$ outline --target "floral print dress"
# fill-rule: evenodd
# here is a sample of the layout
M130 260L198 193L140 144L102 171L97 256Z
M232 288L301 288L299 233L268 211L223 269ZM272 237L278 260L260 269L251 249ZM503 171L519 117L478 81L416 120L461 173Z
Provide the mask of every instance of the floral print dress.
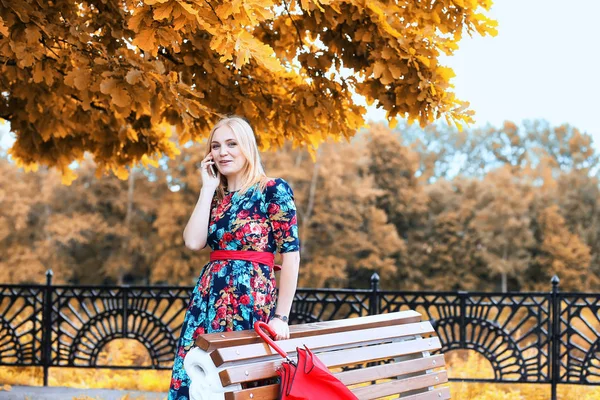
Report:
M275 311L275 293L276 283L273 269L267 265L243 260L210 261L203 269L191 296L184 320L174 363L168 400L188 400L190 380L183 367L184 357L193 346L199 334L253 329L254 321L268 322ZM222 202L212 201L207 243L214 250L242 250L281 253L299 251L299 243L296 213L292 190L285 180L279 178L270 180L263 192L255 185L242 194L235 192L226 192Z

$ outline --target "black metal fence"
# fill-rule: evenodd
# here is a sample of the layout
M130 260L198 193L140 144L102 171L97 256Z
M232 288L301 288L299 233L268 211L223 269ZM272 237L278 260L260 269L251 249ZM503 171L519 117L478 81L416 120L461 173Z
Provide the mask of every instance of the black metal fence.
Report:
M511 383L538 383L551 385L551 398L556 399L557 384L600 385L600 294L560 293L558 277L553 278L550 292L508 293L462 292L394 292L379 290L379 278L375 273L371 280L371 289L298 289L291 314L292 324L362 316L411 309L422 313L425 318L431 320L441 340L443 352L459 349L475 350L489 360L494 372L494 379L459 379L463 381ZM38 366L44 368L44 385L48 385L48 368L61 367L104 368L133 368L129 366L108 364L99 359L100 352L107 343L115 339L134 339L146 346L152 365L136 366L135 369L170 369L191 287L77 287L52 285L52 274L49 270L46 285L0 285L0 366Z

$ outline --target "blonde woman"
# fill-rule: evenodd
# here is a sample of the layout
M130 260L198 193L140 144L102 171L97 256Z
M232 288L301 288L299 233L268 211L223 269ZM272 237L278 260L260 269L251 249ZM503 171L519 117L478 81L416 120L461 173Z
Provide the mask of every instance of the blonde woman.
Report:
M204 266L191 297L185 317L175 360L169 395L170 400L188 399L190 381L183 368L183 359L194 343L197 336L206 333L252 329L255 321L265 321L276 331L278 340L289 338L288 317L296 289L299 264L299 240L293 192L285 180L268 178L263 170L253 130L245 119L236 116L223 119L216 124L209 135L207 154L201 164L202 189L197 203L183 234L186 247L197 251L209 245L212 250L210 262ZM274 254L278 251L282 254L278 299L275 295Z

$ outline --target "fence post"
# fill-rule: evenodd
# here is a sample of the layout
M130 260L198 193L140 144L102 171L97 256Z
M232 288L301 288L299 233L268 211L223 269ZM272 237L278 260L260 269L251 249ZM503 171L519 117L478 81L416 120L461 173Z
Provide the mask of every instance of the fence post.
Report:
M44 300L42 322L42 353L43 375L43 385L48 386L49 367L51 363L51 333L52 329L51 324L52 294L52 281L53 273L51 269L46 271L46 286L44 292Z
M377 273L373 273L371 277L371 291L369 305L369 315L377 315L380 313L379 298L379 286L380 278Z
M122 335L123 333L123 338L127 338L128 336L128 310L127 306L128 296L128 287L121 286L122 294L122 305L123 303L122 311L122 315L123 323L122 328L123 330Z
M551 333L550 337L551 345L551 400L557 400L557 388L560 378L560 309L559 286L560 278L556 275L554 275L551 280L552 285L551 300L551 306L552 310L551 319Z
M466 299L469 293L465 291L458 291L459 300L460 314L460 323L459 327L460 331L460 335L459 339L461 348L466 349L466 309Z

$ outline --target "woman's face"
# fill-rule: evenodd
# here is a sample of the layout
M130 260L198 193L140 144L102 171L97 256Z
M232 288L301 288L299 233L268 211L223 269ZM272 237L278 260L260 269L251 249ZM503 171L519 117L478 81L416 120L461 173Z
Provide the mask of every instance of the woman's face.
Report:
M242 171L247 161L241 150L240 146L233 132L228 126L225 125L218 128L214 133L211 143L211 153L216 166L221 174L227 177L231 177L234 176Z

